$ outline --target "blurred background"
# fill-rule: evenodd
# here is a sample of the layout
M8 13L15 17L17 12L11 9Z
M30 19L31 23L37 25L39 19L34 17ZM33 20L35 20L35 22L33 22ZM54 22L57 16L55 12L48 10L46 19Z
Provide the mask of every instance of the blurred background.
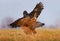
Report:
M51 27L60 27L60 7L59 3L60 5L60 0L0 0L0 28L2 28L9 27L7 25L20 18L23 17L23 11L25 10L29 13L33 10L37 3L42 2L44 6L44 8L41 14L38 18L37 21L39 21L45 23L45 26L53 28Z

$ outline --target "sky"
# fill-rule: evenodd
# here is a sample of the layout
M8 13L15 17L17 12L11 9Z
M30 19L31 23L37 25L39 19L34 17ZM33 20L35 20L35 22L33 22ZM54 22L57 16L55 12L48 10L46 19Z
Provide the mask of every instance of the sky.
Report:
M39 21L45 23L45 25L55 25L56 21L60 20L60 0L0 0L0 25L3 23L1 22L5 23L3 22L4 18L9 17L13 18L14 20L14 21L22 17L23 15L23 11L25 10L29 13L33 10L37 3L42 2L44 6L44 7L43 11L42 11L40 16L38 17L37 21Z

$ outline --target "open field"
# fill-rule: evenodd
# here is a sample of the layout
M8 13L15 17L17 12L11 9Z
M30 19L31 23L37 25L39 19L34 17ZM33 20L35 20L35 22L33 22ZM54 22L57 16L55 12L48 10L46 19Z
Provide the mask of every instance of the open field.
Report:
M36 29L37 33L38 34L30 35L26 35L23 31L22 29L0 29L0 41L60 41L60 30L58 29L43 29L39 28L41 29Z

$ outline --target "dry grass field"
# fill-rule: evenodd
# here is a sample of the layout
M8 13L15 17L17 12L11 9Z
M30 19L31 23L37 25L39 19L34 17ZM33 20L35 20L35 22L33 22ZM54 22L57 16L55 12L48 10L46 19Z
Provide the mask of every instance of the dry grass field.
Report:
M22 29L0 29L0 41L60 41L60 30L58 29L45 29L39 28L41 29L36 29L37 33L33 35L26 35L23 31Z

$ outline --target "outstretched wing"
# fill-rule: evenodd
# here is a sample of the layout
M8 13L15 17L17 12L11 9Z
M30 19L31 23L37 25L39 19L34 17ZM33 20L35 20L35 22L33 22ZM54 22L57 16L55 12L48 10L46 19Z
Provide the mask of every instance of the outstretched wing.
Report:
M41 3L42 2L38 3L31 13L28 15L32 18L33 18L36 12L36 18L38 18L38 17L41 13L44 8L43 4Z
M24 17L18 19L9 25L13 28L19 27L21 26L17 23L21 21L20 20L24 18Z
M19 27L22 26L18 24L20 21L24 19L28 16L29 16L27 11L25 10L23 13L23 17L18 19L9 25L13 28Z
M43 5L40 1L40 3L38 3L31 13L27 14L29 13L26 11L23 12L23 15L25 15L21 18L20 18L14 22L9 25L13 27L11 28L16 27L20 27L21 25L20 24L21 20L23 20L28 16L31 18L33 18L36 13L36 18L38 18L38 17L41 13L41 12L43 9ZM37 23L37 22L36 21L36 23Z

